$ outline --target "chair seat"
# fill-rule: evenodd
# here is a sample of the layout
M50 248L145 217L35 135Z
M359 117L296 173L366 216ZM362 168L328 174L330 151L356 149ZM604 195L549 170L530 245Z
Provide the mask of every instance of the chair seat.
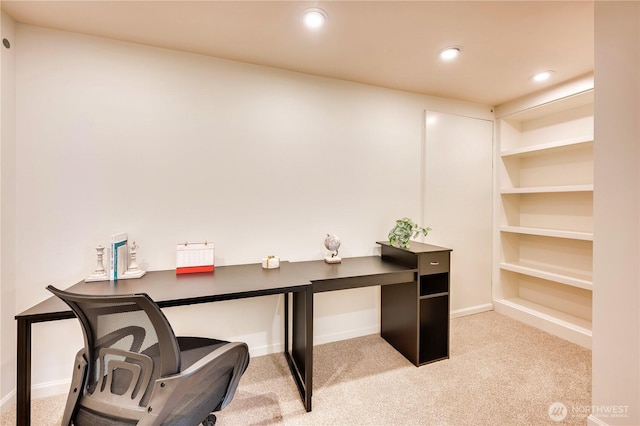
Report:
M191 366L206 355L230 342L221 340L198 337L182 337L178 336L177 339L181 355L181 371L183 371Z

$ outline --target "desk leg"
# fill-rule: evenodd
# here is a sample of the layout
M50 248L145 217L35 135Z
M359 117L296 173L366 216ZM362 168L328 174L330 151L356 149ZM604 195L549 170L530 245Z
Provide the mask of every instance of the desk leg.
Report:
M295 380L307 412L311 411L312 407L311 403L312 399L313 349L313 294L310 289L303 292L296 292L292 294L293 300L292 325L293 333L291 350L289 353L288 341L288 337L286 338L285 355L291 371ZM285 304L286 313L285 318L286 323L285 330L288 335L288 300Z
M16 421L17 426L26 426L30 425L30 413L31 369L31 321L23 319L17 319L17 370Z
M288 356L290 351L289 346L289 300L291 293L285 293L284 296L284 354Z

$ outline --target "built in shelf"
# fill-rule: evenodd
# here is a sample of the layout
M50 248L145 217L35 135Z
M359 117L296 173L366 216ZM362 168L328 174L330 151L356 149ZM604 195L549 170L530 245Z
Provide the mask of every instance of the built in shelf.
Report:
M559 283L592 291L593 287L592 275L585 273L577 273L573 271L567 271L551 265L528 264L527 262L519 261L511 261L509 262L501 262L499 265L501 269L510 271Z
M576 148L590 144L592 144L594 139L593 135L584 135L578 137L539 144L512 149L502 151L500 155L504 158L507 157L518 156L522 157L532 155L545 154L549 152Z
M494 300L494 306L498 312L502 311L504 313L508 312L527 323L534 325L551 332L556 331L562 337L586 347L590 347L592 332L592 323L589 321L517 297L512 298Z
M432 298L439 297L448 296L448 292L442 292L440 293L436 293L424 295L419 296L419 300Z
M572 239L589 241L593 241L593 233L585 232L561 230L552 229L536 228L512 226L501 226L499 231L504 232L532 235L551 237Z
M499 230L497 243L500 254L494 262L498 272L494 288L493 308L498 312L590 349L592 338L591 319L594 283L592 270L593 252L593 197L594 193L593 164L594 135L593 128L593 80L591 76L578 84L567 84L507 103L496 109L499 140L496 187L500 211L496 224Z
M546 94L535 94L506 103L496 108L496 117L500 119L504 119L517 122L524 122L537 119L587 105L593 105L594 101L593 80L593 76L588 76L582 81L578 81L579 87L578 91L567 96L560 92L550 91Z
M548 193L556 193L579 192L594 192L594 184L582 184L580 185L547 186L531 187L507 188L501 189L501 194L525 194Z

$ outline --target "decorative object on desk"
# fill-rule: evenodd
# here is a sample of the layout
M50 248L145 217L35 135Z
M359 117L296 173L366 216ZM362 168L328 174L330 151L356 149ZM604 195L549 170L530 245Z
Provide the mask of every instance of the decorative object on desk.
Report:
M146 271L142 270L137 263L137 251L138 247L135 240L129 249L129 265L126 271L118 278L125 279L140 278L145 275Z
M338 255L338 250L341 244L339 237L331 234L327 234L325 239L324 244L327 249L331 251L331 253L325 256L325 262L330 264L341 263L341 259Z
M127 246L128 238L127 233L112 234L111 243L111 255L109 275L109 279L112 281L117 281L126 270L128 265L128 244Z
M214 244L206 241L203 243L190 243L186 242L182 244L177 244L176 259L176 274L181 274L205 272L213 272L215 255L214 250Z
M280 264L280 259L278 256L270 255L262 259L262 268L267 269L274 269L279 268Z
M85 279L85 282L104 281L109 280L109 277L104 267L103 260L104 253L105 247L101 245L96 247L97 257L97 263L95 271L91 275Z
M411 237L415 238L421 234L427 236L431 228L427 227L422 227L416 224L412 219L405 217L397 220L394 227L390 231L388 235L389 241L392 246L405 249L409 248L409 241Z

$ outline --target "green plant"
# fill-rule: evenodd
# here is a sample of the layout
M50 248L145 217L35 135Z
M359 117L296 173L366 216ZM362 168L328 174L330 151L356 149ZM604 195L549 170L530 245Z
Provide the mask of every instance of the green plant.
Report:
M427 227L421 227L414 222L409 218L405 217L397 220L394 227L390 231L388 235L389 241L392 246L402 248L408 248L410 238L414 238L422 234L426 237L431 228Z

